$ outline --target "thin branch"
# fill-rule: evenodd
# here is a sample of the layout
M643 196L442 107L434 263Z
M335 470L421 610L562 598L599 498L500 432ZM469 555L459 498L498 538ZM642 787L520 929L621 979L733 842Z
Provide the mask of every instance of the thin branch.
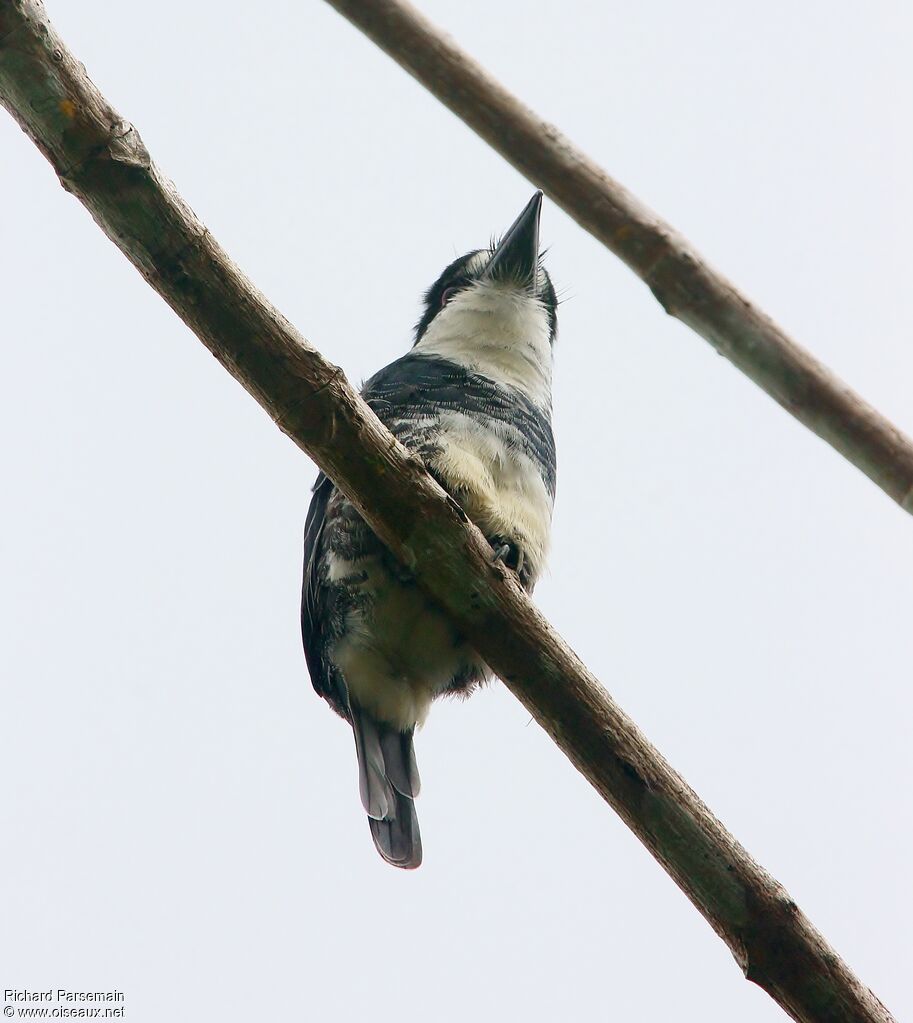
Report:
M913 513L913 442L798 344L704 260L679 234L578 149L552 125L543 121L404 0L327 0L335 8L376 43L491 146L644 280L666 312L687 324L801 422L854 464L908 512Z
M457 506L426 473L421 461L394 440L347 382L339 369L323 359L243 276L155 166L135 129L112 110L49 24L39 0L0 0L0 100L51 162L64 186L79 198L105 232L220 361L260 403L281 427L351 498L374 530L449 614L502 679L677 882L732 951L748 978L765 988L797 1021L890 1023L890 1014L837 956L781 887L745 852L602 689L594 677L548 625Z

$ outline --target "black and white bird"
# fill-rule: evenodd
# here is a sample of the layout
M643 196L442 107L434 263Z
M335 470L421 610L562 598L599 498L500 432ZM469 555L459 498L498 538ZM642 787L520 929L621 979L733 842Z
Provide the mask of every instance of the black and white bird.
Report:
M542 192L537 192L498 244L466 254L449 265L428 291L411 352L376 373L363 387L363 397L391 432L407 447L421 455L430 473L454 497L492 545L493 555L515 571L524 587L531 591L542 570L548 546L556 479L556 459L551 423L552 349L556 334L556 295L538 251ZM390 864L409 869L421 864L422 849L414 802L420 788L412 737L435 698L445 694L467 694L490 676L489 669L440 610L377 539L347 500L322 473L316 483L305 526L302 632L307 663L314 688L353 728L358 764L360 794L377 850Z

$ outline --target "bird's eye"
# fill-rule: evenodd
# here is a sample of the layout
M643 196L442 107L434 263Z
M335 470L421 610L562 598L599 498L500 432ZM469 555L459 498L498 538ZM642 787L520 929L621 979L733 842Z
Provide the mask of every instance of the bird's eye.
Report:
M441 298L441 306L442 308L454 297L458 290L456 287L448 287L443 292Z

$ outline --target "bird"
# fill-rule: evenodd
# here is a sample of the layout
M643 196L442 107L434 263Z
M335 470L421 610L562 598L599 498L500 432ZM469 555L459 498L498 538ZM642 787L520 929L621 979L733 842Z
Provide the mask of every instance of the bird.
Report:
M537 191L501 239L450 262L425 295L411 350L369 378L360 392L371 409L404 446L421 457L428 471L482 531L492 548L492 561L501 561L530 593L542 572L548 547L556 485L556 458L552 424L552 362L557 329L557 298L538 245L543 194ZM421 787L412 738L435 699L447 694L468 695L491 676L490 669L444 613L418 586L414 577L375 536L349 501L322 472L315 482L305 524L301 624L305 658L314 690L353 728L361 799L376 849L387 863L409 870L421 865L422 846L415 805Z

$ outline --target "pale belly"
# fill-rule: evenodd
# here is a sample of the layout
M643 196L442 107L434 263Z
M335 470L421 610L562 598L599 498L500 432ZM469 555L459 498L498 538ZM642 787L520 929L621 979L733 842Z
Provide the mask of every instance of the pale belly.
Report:
M368 557L356 561L358 571L368 576L353 588L364 596L347 613L343 634L330 651L331 660L343 671L351 698L377 718L405 730L422 723L434 698L463 681L470 685L488 674L483 662L462 639L444 614L433 605L415 583L401 581L389 573L378 557Z
M544 567L549 541L553 501L537 468L529 458L509 445L495 431L483 429L461 416L453 416L449 429L438 441L439 449L429 460L430 466L445 483L448 489L459 501L470 518L488 537L499 536L510 540L522 548L532 587Z
M376 717L405 730L423 721L434 698L449 690L466 692L490 674L484 663L465 642L448 619L410 579L399 576L386 557L372 554L351 561L330 557L329 583L344 583L348 596L344 628L328 653L345 678L350 697ZM552 506L551 497L534 466L492 432L482 430L454 415L428 462L485 535L506 538L523 550L530 586L540 574L547 548Z

